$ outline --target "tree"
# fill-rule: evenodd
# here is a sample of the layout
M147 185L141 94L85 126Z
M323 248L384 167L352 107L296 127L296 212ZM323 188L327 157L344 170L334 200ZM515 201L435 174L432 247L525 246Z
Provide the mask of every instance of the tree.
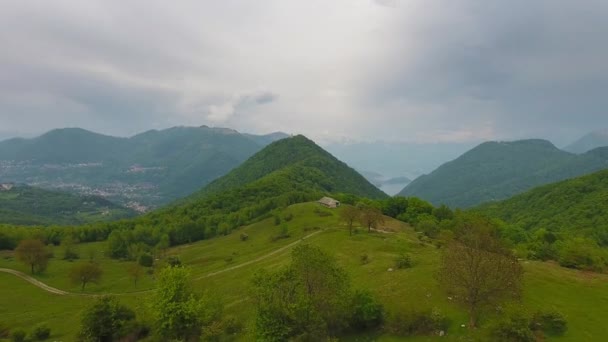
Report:
M75 245L76 243L71 234L67 234L61 241L61 245L63 249L63 259L66 260L72 261L79 258L78 250Z
M218 302L206 301L195 295L190 283L190 273L188 269L183 267L168 267L161 270L158 276L158 288L152 302L151 307L156 323L157 334L164 340L194 340L200 337L202 330L219 321L221 314L221 306Z
M455 299L467 308L470 317L469 328L476 328L479 314L482 309L488 306L497 304L507 299L520 296L523 270L512 252L505 247L499 238L495 236L491 226L481 221L468 221L459 230L456 237L448 243L442 254L438 276L441 285L454 295Z
M81 323L81 328L79 334L80 339L84 341L107 342L114 341L124 336L129 332L124 330L128 326L127 324L135 319L135 315L133 311L127 307L120 304L115 297L108 296L104 296L97 299L93 305L87 309L82 316Z
M353 206L344 206L341 211L340 213L340 217L342 221L343 222L347 225L349 230L349 234L352 236L354 222L358 220L360 215L360 210L357 208Z
M71 269L69 274L71 279L72 283L76 284L80 284L83 292L87 283L96 283L100 280L103 273L101 268L98 263L89 261L90 262L84 262L76 265Z
M18 260L29 266L33 275L35 271L42 272L45 270L48 264L49 254L43 242L39 240L35 239L29 239L25 240L22 240L16 248L15 250L15 254Z
M263 271L257 274L254 279L254 293L257 312L256 317L256 332L260 340L278 341L294 339L315 341L324 339L330 334L338 332L348 324L350 299L350 282L343 269L339 267L333 258L318 248L308 245L300 245L292 251L292 262L290 266L275 273L270 273Z
M368 228L368 232L371 232L371 227L377 227L378 224L384 223L384 216L380 210L371 206L365 206L360 209L360 213L359 220L362 225Z
M144 268L141 264L136 262L136 263L131 264L127 269L128 275L132 278L134 282L134 285L136 288L138 280L144 275Z

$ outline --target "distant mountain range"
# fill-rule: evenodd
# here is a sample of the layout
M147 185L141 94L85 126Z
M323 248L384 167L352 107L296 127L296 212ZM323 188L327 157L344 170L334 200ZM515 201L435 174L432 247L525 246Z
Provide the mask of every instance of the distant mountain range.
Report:
M83 194L92 194L104 196L118 203L125 204L140 210L168 203L196 191L213 180L225 174L271 142L289 136L283 133L264 135L242 134L232 129L203 127L176 127L159 131L153 130L127 138L111 137L76 128L57 129L32 139L15 138L0 142L0 182L26 183L48 188L64 189Z
M419 177L405 187L399 194L405 196L416 196L436 204L446 204L450 206L464 208L474 206L484 202L501 200L541 185L594 172L608 167L608 147L598 148L579 155L560 150L548 141L535 139L510 142L486 142L476 147L454 160L444 164L429 174Z
M608 129L605 129L592 132L586 135L569 145L563 148L566 151L579 154L584 153L596 148L608 146Z
M46 190L25 185L4 184L0 184L0 224L37 225L74 225L99 221L107 221L136 216L136 212L118 205L98 196L80 196L68 193Z

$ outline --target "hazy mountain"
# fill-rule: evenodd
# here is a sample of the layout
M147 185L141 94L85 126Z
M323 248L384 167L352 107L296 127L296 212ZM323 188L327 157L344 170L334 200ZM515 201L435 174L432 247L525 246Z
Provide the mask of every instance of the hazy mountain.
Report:
M593 172L608 167L608 148L600 148L581 155L574 154L560 150L548 141L542 140L523 140L511 142L486 142L474 148L453 161L444 164L430 174L417 178L401 191L399 195L416 196L436 204L445 204L455 207L469 207L485 202L504 199L537 186Z
M563 148L566 151L574 153L584 153L598 147L603 147L608 146L608 129L605 129L592 132L586 135L574 142L567 146Z
M275 139L280 139L288 135L279 133L261 136L240 133L231 129L203 127L178 127L162 130L151 130L129 138L111 137L76 128L57 129L32 139L10 139L0 143L0 181L32 184L48 188L60 188L80 193L101 195L118 202L142 209L146 206L160 205L185 196L201 188L213 180L225 174Z
M80 196L68 193L41 189L24 185L5 184L0 184L0 223L26 225L73 225L101 221L106 221L135 216L137 212L117 205L99 196Z
M399 177L405 177L413 179L423 174L430 172L442 164L457 157L474 146L473 143L432 143L427 144L379 142L333 143L323 145L329 152L358 170L362 170L379 174L384 179Z

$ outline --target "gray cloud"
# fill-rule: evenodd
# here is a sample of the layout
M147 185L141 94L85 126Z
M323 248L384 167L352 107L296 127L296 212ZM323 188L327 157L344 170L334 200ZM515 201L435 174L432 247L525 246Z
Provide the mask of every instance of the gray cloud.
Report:
M4 132L39 132L56 127L75 126L121 135L174 125L220 125L259 133L279 130L304 133L322 141L346 138L359 140L446 141L548 137L561 145L592 129L608 126L608 98L604 93L608 86L608 46L604 42L608 32L608 3L601 0L517 0L506 2L490 2L478 0L355 0L291 2L276 0L260 2L237 1L181 1L179 5L153 1L57 1L5 2L0 5L0 126Z

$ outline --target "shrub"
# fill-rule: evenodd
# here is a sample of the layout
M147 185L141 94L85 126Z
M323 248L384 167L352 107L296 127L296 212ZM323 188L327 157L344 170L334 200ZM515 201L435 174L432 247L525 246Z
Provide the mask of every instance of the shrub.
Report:
M281 239L289 238L290 236L289 229L287 225L288 224L282 224L279 228L279 230L277 234L272 237L271 236L271 241L273 241L273 242L278 240Z
M154 260L152 256L150 254L144 253L139 256L138 262L141 266L148 267L152 267L153 265Z
M241 233L240 236L240 240L243 241L247 241L249 237L248 234L244 233Z
M41 325L36 326L33 331L32 334L33 338L40 341L48 339L50 337L51 329L47 326L43 324L39 324Z
M435 334L441 331L446 331L449 325L449 321L442 313L437 310L426 310L424 311L415 311L400 313L392 317L387 327L388 332L400 336L425 335Z
M4 325L1 322L0 325L0 339L5 338L9 338L10 336L10 331L9 327Z
M182 265L181 261L178 256L168 256L166 260L167 264L171 267L178 267Z
M292 213L289 213L285 215L284 218L285 221L288 222L292 220L294 216Z
M534 314L531 321L530 325L532 330L540 330L548 335L559 336L564 334L567 329L567 322L563 315L557 311L543 312L538 311Z
M274 225L277 226L281 224L281 220L280 216L276 215L274 217Z
M530 328L530 320L522 314L515 314L496 323L495 326L491 328L491 333L493 340L503 342L535 342L536 338L533 332Z
M402 253L396 258L395 263L395 267L398 269L403 269L410 268L412 267L412 263L411 258L408 254Z
M365 265L365 264L369 263L370 260L368 255L366 254L364 254L360 256L360 260L361 264Z
M232 316L226 316L223 321L224 330L226 334L230 335L234 335L240 333L243 329L243 324L239 321L238 321L236 317Z
M16 329L18 330L14 330L11 335L11 341L16 342L24 342L26 341L26 337L27 335L25 331L21 329Z
M356 291L352 298L352 315L350 319L350 326L352 329L361 331L380 326L384 320L384 310L382 305L374 298L370 292L366 291Z

